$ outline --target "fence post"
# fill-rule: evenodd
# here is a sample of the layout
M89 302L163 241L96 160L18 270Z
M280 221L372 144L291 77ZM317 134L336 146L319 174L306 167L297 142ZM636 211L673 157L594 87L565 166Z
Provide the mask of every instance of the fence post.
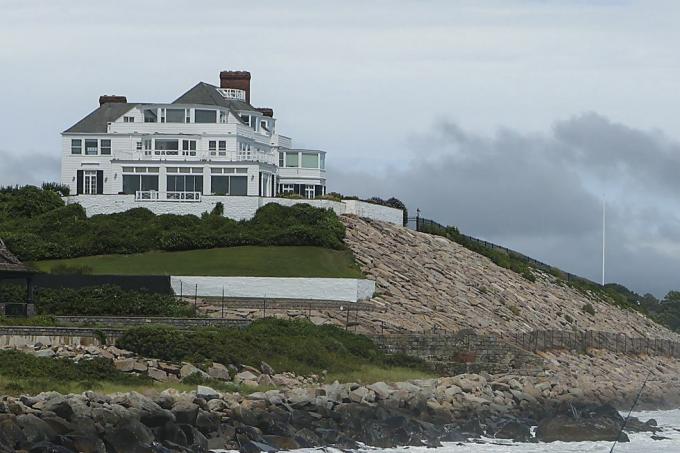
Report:
M222 290L221 307L221 316L223 320L224 318L224 301L225 295L224 286L222 286Z
M197 316L197 282L195 285L194 306L194 316Z

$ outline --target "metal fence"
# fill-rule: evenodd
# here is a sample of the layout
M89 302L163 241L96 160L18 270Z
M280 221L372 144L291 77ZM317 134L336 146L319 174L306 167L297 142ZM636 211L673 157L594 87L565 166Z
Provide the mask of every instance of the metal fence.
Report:
M638 337L629 337L622 333L595 331L536 330L531 332L505 334L501 337L512 342L526 350L534 352L553 350L572 350L584 352L590 349L598 349L607 350L612 352L637 355L642 354L680 358L680 343L669 339L662 339Z

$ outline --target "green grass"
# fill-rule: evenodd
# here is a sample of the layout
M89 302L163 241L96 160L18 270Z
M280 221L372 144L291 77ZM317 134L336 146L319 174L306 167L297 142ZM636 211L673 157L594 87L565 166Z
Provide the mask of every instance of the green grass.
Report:
M40 271L49 272L54 268L67 268L85 269L94 274L159 275L249 276L258 277L322 277L361 278L362 274L355 262L350 251L308 246L243 246L235 247L172 252L154 251L139 254L121 255L104 255L58 260L39 261L32 264Z
M401 367L388 367L372 365L360 365L357 369L351 370L332 372L326 376L326 382L330 383L336 380L342 383L352 382L366 385L378 382L402 382L417 379L425 379L437 377L435 373L420 369Z

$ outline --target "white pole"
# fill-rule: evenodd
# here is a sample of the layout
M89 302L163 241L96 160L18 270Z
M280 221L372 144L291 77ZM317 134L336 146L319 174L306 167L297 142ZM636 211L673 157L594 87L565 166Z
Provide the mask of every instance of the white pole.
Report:
M606 202L603 198L602 219L602 276L601 283L603 287L605 283L605 266L606 244Z

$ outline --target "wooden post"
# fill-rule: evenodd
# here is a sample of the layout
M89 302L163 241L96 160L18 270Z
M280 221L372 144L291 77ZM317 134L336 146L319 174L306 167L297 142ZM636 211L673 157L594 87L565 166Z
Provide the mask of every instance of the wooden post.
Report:
M221 309L221 316L223 320L224 318L224 297L225 299L224 285L222 288Z

